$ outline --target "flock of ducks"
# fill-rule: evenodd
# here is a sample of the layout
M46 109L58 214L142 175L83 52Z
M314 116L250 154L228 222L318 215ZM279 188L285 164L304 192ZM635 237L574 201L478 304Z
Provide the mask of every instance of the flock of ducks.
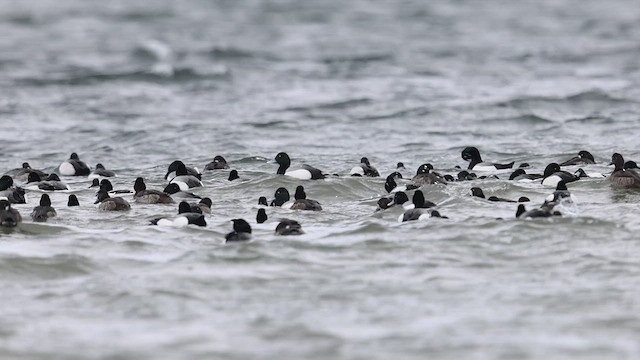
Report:
M211 214L212 201L189 192L193 188L202 187L201 174L197 168L189 167L179 160L170 164L164 177L169 182L163 190L148 189L142 177L136 179L132 190L114 190L109 178L117 175L98 163L93 171L74 153L57 167L58 174L66 176L86 176L93 180L92 187L98 188L95 204L103 211L128 211L131 207L130 203L118 195L124 193L133 193L133 202L147 204L173 204L176 198L199 200L196 204L184 200L179 203L177 216L153 219L150 224L161 226L184 226L189 225L206 226L205 214ZM405 168L403 163L397 163L397 169L386 177L385 190L390 194L379 199L376 211L383 211L394 206L402 206L404 212L398 217L400 222L419 220L430 218L448 218L435 209L438 205L425 199L421 187L429 185L446 185L450 182L465 181L487 178L497 178L496 175L478 176L475 172L513 169L514 163L491 163L483 161L477 147L467 147L462 151L461 158L470 162L466 170L462 170L456 175L436 173L432 164L422 164L411 179L404 179L399 171ZM581 168L572 173L560 169L564 166L587 166L595 163L594 157L588 151L582 150L574 157L566 161L547 165L542 175L526 173L527 163L522 164L510 174L509 179L513 181L539 182L543 185L556 187L554 193L548 196L540 206L527 210L523 203L530 201L526 196L514 200L492 196L486 197L481 188L472 186L471 195L491 201L519 203L516 213L516 218L532 218L562 216L559 206L564 206L573 199L566 185L585 177L604 177L600 174L590 173ZM0 227L16 227L22 220L22 215L10 204L25 204L25 189L37 189L45 191L70 190L69 186L55 173L49 174L31 167L26 161L21 168L10 170L0 178ZM258 199L258 205L280 207L296 210L323 211L318 201L307 198L304 187L300 185L296 189L293 199L285 187L277 188L270 204L264 196ZM607 179L613 186L640 189L640 175L637 164L632 161L626 162L621 154L613 153L610 165L616 166ZM315 167L304 164L292 170L289 155L281 151L274 159L279 166L276 173L302 180L319 180L336 174L329 175ZM44 193L30 215L34 222L44 222L57 215L48 194ZM252 227L245 219L233 219L233 231L225 236L227 242L251 240ZM297 235L305 233L296 220L282 219L276 226L275 233L279 235ZM358 165L351 169L350 176L379 177L380 173L364 156ZM229 165L223 157L219 155L205 166L205 170L229 170ZM267 219L265 208L259 208L256 218L256 223L264 223ZM80 206L77 197L71 193L67 206ZM239 178L237 170L230 170L228 181L232 181ZM15 181L25 182L22 186L16 186Z

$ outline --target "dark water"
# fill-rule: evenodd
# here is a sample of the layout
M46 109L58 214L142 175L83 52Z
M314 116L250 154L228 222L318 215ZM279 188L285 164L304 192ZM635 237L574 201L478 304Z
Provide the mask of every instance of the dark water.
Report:
M99 212L87 178L65 178L83 206L72 210L65 206L68 193L51 194L59 216L45 225L32 224L27 217L41 193L27 193L28 204L16 206L27 220L19 230L0 232L0 357L32 359L249 358L385 359L392 358L594 358L636 359L640 351L640 246L638 242L640 193L612 188L606 180L588 179L569 185L577 200L578 216L536 221L514 221L515 206L468 197L470 186L481 186L488 194L511 198L525 195L538 205L553 189L500 179L424 187L426 198L437 203L448 220L398 224L399 209L374 214L376 201L384 192L384 180L342 177L303 183L309 196L324 204L321 214L268 208L270 220L286 217L300 220L307 234L293 238L275 237L271 225L255 225L258 196L270 197L279 185L292 190L301 182L276 176L276 165L266 162L286 150L295 164L310 163L329 173L346 174L365 155L385 176L402 160L412 175L421 163L430 162L441 172L455 174L454 165L467 166L459 155L464 146L477 145L487 160L527 161L537 173L549 162L565 160L586 148L598 161L586 170L608 174L613 151L639 161L637 132L640 115L640 12L636 1L391 1L28 1L0 0L0 173L26 162L51 171L74 150L93 167L99 161L118 173L115 188L131 188L136 177L144 175L150 188L162 188L167 164L178 158L201 169L217 154L223 154L245 181L227 183L227 172L204 172L205 187L195 191L214 200L206 229L149 227L148 219L175 213L175 206L134 205L128 214ZM254 223L254 242L230 246L223 243L232 219L242 217Z

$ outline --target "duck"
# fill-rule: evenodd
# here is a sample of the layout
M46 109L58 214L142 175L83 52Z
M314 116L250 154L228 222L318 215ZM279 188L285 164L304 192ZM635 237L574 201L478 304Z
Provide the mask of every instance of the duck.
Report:
M46 178L49 174L45 172L40 170L32 169L28 162L23 162L21 168L17 168L9 171L4 175L8 175L17 180L23 181L27 179L29 174L33 172L37 173L41 178Z
M103 189L100 189L97 194L97 198L94 204L99 204L98 209L106 211L126 211L130 210L130 204L125 200L121 197L110 197L107 191Z
M165 187L163 191L168 194L178 198L200 199L202 199L202 197L191 192L181 190L180 186L176 183L170 183Z
M427 163L419 166L416 174L411 180L414 184L418 185L433 184L440 184L447 185L447 181L442 177L438 174L430 171L433 170L433 166Z
M78 155L75 152L70 155L70 158L59 165L59 171L61 175L68 176L88 176L91 172L88 166L84 162L79 159Z
M195 204L191 204L191 212L198 212L198 210L203 213L210 214L211 214L211 211L212 201L210 198L206 197L202 199L201 199L199 203Z
M159 203L168 204L174 203L174 201L170 195L164 192L159 191L155 190L147 190L144 181L142 177L139 177L135 180L134 187L135 192L133 196L134 200L138 203L153 204Z
M28 179L27 184L34 184L38 189L47 191L66 190L70 190L69 186L65 183L61 181L57 174L50 174L45 180L41 180L37 173L30 173Z
M258 205L264 206L268 206L267 199L265 196L260 196L258 200Z
M229 166L225 158L220 155L216 155L213 160L213 161L208 164L205 166L205 170L229 169Z
M14 186L14 182L12 177L8 175L3 175L0 179L0 197L5 198L12 204L26 204L25 190L20 187Z
M56 210L51 206L51 202L50 198L48 194L42 194L40 199L39 206L35 207L30 215L34 222L46 222L49 218L57 216Z
M99 183L99 187L100 189L104 189L111 194L115 194L132 193L132 192L133 191L125 189L115 190L114 191L112 183L107 179L102 179ZM96 180L98 179L93 179Z
M353 176L379 177L380 175L377 169L371 165L367 157L361 157L360 164L354 167L350 171L350 175Z
M202 227L206 227L207 224L204 216L200 210L194 211L191 205L185 201L181 201L178 207L178 216L174 218L159 218L151 220L151 225L165 226L176 227L181 227L189 225L196 225Z
M470 181L475 180L477 179L477 175L474 173L469 173L469 172L465 170L461 170L457 175L457 181Z
M103 164L99 163L97 163L95 168L88 176L89 179L96 179L102 177L112 177L116 176L115 172L106 169Z
M70 207L78 206L80 205L78 199L76 195L72 194L70 194L68 198L68 201L67 206Z
M572 203L575 203L575 199L568 189L564 181L559 181L554 192L545 198L545 202L550 203L558 204L565 201Z
M510 175L509 180L517 181L522 182L530 182L539 179L541 179L545 176L541 174L528 174L524 169L520 168L518 169L517 169Z
M232 181L240 178L237 170L231 170L229 174L228 181Z
M585 150L578 151L578 155L566 161L562 162L559 166L584 165L595 164L595 161L593 155L589 152Z
M543 218L555 216L563 216L559 211L554 211L553 207L555 204L545 202L541 207L530 210L526 210L524 204L519 204L516 213L516 218L523 218L521 219L530 218Z
M423 192L420 190L416 190L413 195L411 203L406 202L402 204L404 209L408 210L416 208L429 208L434 207L437 205L431 201L425 200Z
M565 171L561 171L560 166L556 163L551 163L544 169L542 184L548 186L556 187L559 181L564 181L565 183L569 183L581 179L575 175Z
M390 208L396 205L400 205L404 207L405 204L409 202L409 199L405 192L400 191L395 193L394 192L394 196L390 198L388 197L384 197L378 200L377 204L378 206L376 210L377 211L385 210Z
M413 209L407 210L402 214L398 217L398 222L404 222L420 220L426 220L430 218L441 218L448 219L448 217L442 215L436 210L431 210L420 208Z
M395 193L399 191L404 192L414 190L419 188L420 186L413 184L408 184L398 185L394 179L402 179L402 175L398 172L394 172L387 176L385 183L385 190L389 193Z
M243 219L232 219L233 225L233 231L227 234L225 237L226 242L232 242L247 241L251 239L251 235L252 231L251 227L247 221Z
M180 189L184 191L196 187L202 187L203 184L198 177L189 174L187 167L182 162L178 162L175 168L175 176L171 179L169 183L174 183L179 185Z
M3 199L0 202L0 226L10 228L15 227L22 222L22 217L18 210L11 207L11 203L7 200Z
M318 211L322 210L321 204L315 200L307 199L306 194L302 185L296 186L296 191L294 195L295 200L290 209L299 210L309 210Z
M488 201L499 202L508 202L512 203L521 202L529 202L530 200L529 198L525 197L520 197L517 201L515 200L507 199L494 196L489 196L491 197L486 198L484 193L482 189L478 187L474 187L472 188L471 189L471 195L477 197L488 200Z
M198 169L194 167L187 167L182 161L178 160L172 162L169 166L166 174L165 177L166 180L170 180L176 177L177 176L176 171L180 165L185 166L185 167L187 174L195 177L199 180L201 180L201 176L202 176Z
M276 227L275 232L276 235L287 236L294 235L298 235L305 234L299 222L289 219L282 219Z
M92 183L89 188L98 187L100 187L100 180L98 178L94 178L92 181Z
M256 222L259 224L261 224L267 221L268 217L267 218L266 210L263 208L259 208L256 217Z
M286 171L290 168L290 158L288 154L284 152L281 152L276 155L275 160L279 165L279 167L276 173L279 175L284 175L292 177L303 180L312 180L323 179L327 176L322 173L322 171L314 167L304 164L303 164L300 169Z
M484 171L491 171L504 169L508 169L513 168L514 162L507 163L503 164L483 162L479 150L475 147L466 147L462 152L461 156L463 160L470 161L467 170Z
M296 210L302 210L321 211L322 207L320 203L316 200L306 199L306 194L302 186L298 186L296 190L295 199L292 203L290 200L290 195L286 188L282 187L278 188L275 193L274 198L271 205Z
M625 161L622 155L618 153L614 153L612 156L612 162L608 165L615 165L614 171L610 174L608 179L612 185L620 187L629 188L640 188L640 174L634 170L630 169L625 170L624 165Z

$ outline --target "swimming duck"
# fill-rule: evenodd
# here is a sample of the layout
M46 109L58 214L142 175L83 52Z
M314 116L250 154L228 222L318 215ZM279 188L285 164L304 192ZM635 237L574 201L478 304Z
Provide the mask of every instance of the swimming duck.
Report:
M530 201L530 199L526 197L521 197L517 200L518 201L509 199L501 198L495 196L491 196L488 198L486 198L484 193L482 189L478 187L475 187L471 188L471 195L477 197L488 200L488 201L501 202L509 202L513 203L520 202L526 202Z
M175 177L171 178L170 183L174 183L179 185L180 189L184 191L196 187L202 187L203 185L199 178L193 175L190 175L184 163L178 161L175 167Z
M633 169L629 169L625 170L624 165L625 161L622 155L618 153L614 153L612 156L612 162L608 165L616 165L614 170L609 177L610 184L620 187L631 188L640 188L640 174Z
M171 180L177 176L176 171L180 165L185 166L186 171L186 175L190 175L195 177L199 180L201 180L201 174L197 168L193 167L188 167L181 161L177 160L172 162L169 166L166 174L165 177L166 180Z
M92 179L96 179L100 177L112 177L116 176L115 172L105 169L104 165L100 163L98 163L95 168L88 176L88 178Z
M77 196L73 194L70 194L68 198L68 201L67 206L70 207L79 206L79 202Z
M174 201L170 195L166 193L160 191L154 190L147 190L143 178L139 177L135 180L134 187L135 192L133 196L134 200L139 203L151 204L162 203L168 204L169 203L174 203Z
M101 210L110 211L125 211L130 210L130 205L127 201L120 197L115 197L111 198L106 190L100 189L97 194L97 199L94 204L99 204L98 208Z
M267 221L268 217L267 218L266 210L263 208L259 208L256 217L256 222L259 224L261 224Z
M21 187L13 186L14 184L13 179L7 175L3 175L0 179L0 197L6 198L10 203L15 204L26 204L25 191Z
M198 210L203 213L210 214L211 214L211 210L212 202L211 198L205 197L197 204L191 204L191 212L198 212Z
M398 222L404 222L420 220L425 220L431 218L441 218L448 219L448 217L442 215L436 210L429 210L420 208L413 209L407 210L402 214L398 217Z
M0 226L5 227L16 227L18 223L22 222L22 218L18 210L11 207L11 203L7 200L2 199L0 202Z
M470 162L467 170L483 171L491 171L503 169L508 169L513 167L514 162L503 164L483 162L480 153L478 149L474 147L466 147L462 152L461 156L463 160L471 161Z
M350 172L350 176L360 176L375 177L379 177L380 175L378 171L375 167L371 166L369 161L367 157L361 157L360 164L352 168Z
M297 221L288 219L282 219L276 227L275 232L276 235L286 236L293 235L298 235L305 234L301 226Z
M196 198L198 199L202 199L202 197L191 192L181 190L180 186L176 183L170 183L165 187L163 191L168 194L178 198L187 198L192 199Z
M561 171L560 166L556 163L551 163L545 168L542 181L542 185L556 187L559 181L564 181L565 183L569 183L581 179L575 175L565 171Z
M69 190L69 186L65 183L61 181L57 174L50 174L45 180L41 180L39 176L35 173L30 173L29 175L27 184L32 184L37 185L38 189L48 191L65 190Z
M70 158L59 165L59 171L61 175L70 176L88 176L91 172L88 166L84 162L79 159L78 155L75 152L70 155Z
M593 155L589 152L585 150L581 150L583 151L579 151L578 155L562 163L558 166L584 165L593 164L595 164L595 161Z
M50 198L48 194L42 194L40 199L39 206L35 207L30 215L34 222L47 222L48 218L55 217L57 214L55 209L51 206L51 202Z
M538 174L527 174L525 170L521 168L515 170L510 176L509 180L526 182L530 182L534 180L540 179L544 177L544 175Z
M213 161L208 164L205 166L205 170L210 170L227 169L230 167L224 157L218 155L214 157Z
M290 159L287 153L281 152L276 155L275 160L279 165L277 172L280 175L284 175L292 177L303 180L310 180L323 179L326 177L322 172L322 171L314 167L304 164L303 164L300 169L286 171L290 168Z
M429 163L420 165L415 176L411 180L414 184L418 185L433 184L441 184L446 185L447 181L438 174L430 171L433 170L433 166Z
M178 216L174 218L159 218L151 220L151 224L160 226L181 227L186 226L190 224L199 226L203 227L207 226L205 218L202 212L197 212L201 209L198 208L198 211L194 212L192 206L183 200L179 205L178 210Z
M293 202L289 201L290 197L289 193L286 188L282 187L278 188L275 193L271 206L277 206L290 209L297 210L307 210L318 211L322 210L321 204L315 200L306 199L306 195L303 188L300 185L296 190L296 194L298 197Z
M13 179L23 181L27 179L29 174L33 172L37 173L41 178L46 178L49 174L44 172L40 170L32 169L28 162L24 162L21 168L13 169L4 174L11 176Z
M415 184L408 184L398 185L394 179L402 179L402 175L398 172L393 172L386 178L385 183L385 190L389 193L393 193L401 191L403 192L408 191L414 190L419 188L419 186Z
M233 231L229 233L225 236L226 242L247 241L251 239L251 235L252 231L251 226L243 219L232 219L233 225Z
M229 174L228 181L232 181L240 178L237 170L231 170Z

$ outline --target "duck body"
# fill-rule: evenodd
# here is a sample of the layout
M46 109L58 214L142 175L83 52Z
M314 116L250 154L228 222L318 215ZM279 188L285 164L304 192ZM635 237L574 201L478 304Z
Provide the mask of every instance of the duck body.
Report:
M98 163L95 168L88 176L88 178L93 179L97 179L101 177L114 177L116 176L115 172L106 169L103 164L99 163Z
M41 181L37 181L40 179L35 179L36 174L31 174L28 176L32 179L36 180L38 188L45 191L68 190L70 189L68 185L60 180L57 174L50 174L46 179Z
M50 198L48 194L42 194L39 205L35 207L30 215L33 221L38 222L46 222L49 218L57 216L56 210L51 206L51 202Z
M251 240L251 236L252 230L250 225L243 219L233 219L233 231L227 234L225 237L226 242L236 242L247 241Z
M21 168L13 169L4 174L10 176L16 180L23 181L27 180L30 173L36 173L41 178L46 178L49 174L45 172L40 170L32 169L28 162L24 162Z
M352 176L380 177L380 175L377 169L371 165L367 157L362 157L359 165L356 166L351 169L350 174Z
M165 178L167 180L171 180L177 176L178 176L177 171L178 168L184 166L186 171L186 175L190 175L200 180L202 175L198 169L194 167L189 167L185 165L182 161L176 160L171 163L168 168Z
M59 171L61 175L68 176L88 176L91 172L88 166L82 161L81 161L76 153L72 153L69 159L65 161L59 165Z
M0 200L0 226L8 228L12 228L17 226L18 224L22 222L22 217L18 210L11 207L11 203L7 200L2 199L4 200Z
M6 198L11 204L26 204L25 190L20 187L14 186L13 178L8 175L3 175L0 179L0 197Z
M564 181L565 183L569 183L581 179L577 176L568 172L560 170L560 166L556 163L550 163L545 169L543 174L542 185L556 187L560 181Z
M411 179L412 183L416 185L435 184L441 184L446 185L447 181L442 177L438 174L431 172L434 167L430 164L422 164L418 169L416 175Z
M198 199L202 199L202 197L191 192L181 190L179 184L175 183L170 183L164 188L163 192L175 197L179 198Z
M287 236L294 235L298 235L305 234L301 226L297 221L288 219L282 219L276 227L275 232L276 235Z
M279 167L276 173L280 175L283 175L296 178L302 180L314 180L323 179L326 177L321 170L306 164L301 165L300 169L289 170L290 166L290 159L287 153L281 152L276 155L275 160L279 165Z
M512 168L515 162L505 163L495 163L483 162L479 150L475 147L468 147L463 150L461 155L462 159L470 162L467 170L482 171L492 171Z
M174 203L173 198L167 193L155 190L147 190L143 179L139 177L135 180L134 188L135 192L133 196L135 202L145 204L155 204L159 203L164 204L169 204Z
M559 166L585 165L594 164L595 164L595 160L592 154L585 150L581 150L583 151L579 151L578 155L574 157L559 164Z
M229 169L229 166L225 158L220 155L216 155L218 156L215 156L212 162L211 162L205 166L205 170L212 170Z
M178 212L178 216L174 218L160 218L152 220L150 224L155 225L169 227L183 227L189 225L194 225L202 227L206 227L206 222L205 218L199 208L195 211L187 202L184 201L179 204Z
M639 173L632 169L624 169L624 165L625 161L622 155L618 153L614 153L612 156L612 160L611 164L615 165L615 169L609 176L609 182L613 185L617 187L639 189L640 187L640 173Z
M130 205L127 201L120 197L110 197L107 191L103 189L98 191L97 196L96 204L99 204L98 209L105 211L126 211L130 210Z
M398 185L395 179L402 179L402 175L398 172L393 172L386 178L385 183L385 190L390 194L398 192L404 192L418 189L420 186L416 184L411 183Z

